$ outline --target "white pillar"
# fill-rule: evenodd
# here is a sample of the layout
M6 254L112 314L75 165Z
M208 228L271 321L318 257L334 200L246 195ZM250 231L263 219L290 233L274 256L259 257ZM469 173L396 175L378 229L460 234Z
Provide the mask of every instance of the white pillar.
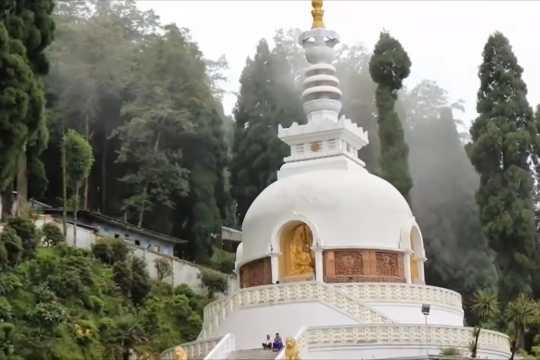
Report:
M278 280L279 282L279 253L272 252L270 255L271 257L271 265L272 279L272 283L275 284Z
M323 260L323 255L322 250L321 248L317 248L316 250L315 248L315 280L319 282L323 282L324 277Z
M412 252L411 250L406 250L404 253L404 271L406 283L411 284L412 282L411 256Z
M425 284L425 277L424 268L424 264L427 259L424 255L423 259L422 257L420 263L419 276L422 284Z

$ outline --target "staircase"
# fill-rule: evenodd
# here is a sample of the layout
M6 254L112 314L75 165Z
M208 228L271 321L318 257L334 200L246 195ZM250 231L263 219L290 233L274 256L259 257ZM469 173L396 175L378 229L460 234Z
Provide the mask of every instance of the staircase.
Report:
M228 355L227 360L272 360L277 357L278 353L269 350L257 349L251 349L247 350L238 350L233 352Z

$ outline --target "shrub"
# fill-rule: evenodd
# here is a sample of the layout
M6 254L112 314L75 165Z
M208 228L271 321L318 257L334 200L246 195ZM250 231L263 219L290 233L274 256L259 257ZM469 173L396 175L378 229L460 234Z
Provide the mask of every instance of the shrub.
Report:
M31 219L19 217L15 217L8 220L8 226L14 229L22 241L23 253L23 258L30 258L34 255L40 236L38 229L35 226Z
M23 253L23 245L22 240L13 227L7 226L3 231L0 237L0 260L3 265L8 265L13 266L17 265L20 261L22 257Z
M454 357L461 356L461 354L460 350L454 347L449 347L441 350L440 354L441 356L445 356Z
M55 302L49 303L39 303L30 311L29 316L29 320L30 320L40 327L44 327L49 329L53 329L60 324L66 320L66 311L64 307L60 304Z
M169 261L167 259L163 258L157 258L154 262L155 267L156 269L158 280L161 281L165 278L172 275L172 268Z
M126 260L130 250L125 241L120 239L108 239L111 251L113 264L115 262L122 261Z
M130 250L126 243L120 239L106 238L102 238L97 241L92 247L92 251L95 257L104 263L111 265L115 263L124 261L126 260Z
M44 236L44 243L48 246L55 246L65 241L65 239L64 235L61 230L58 226L52 223L48 223L42 226L42 232Z
M218 272L207 269L201 269L202 277L202 281L204 285L208 288L209 294L211 297L216 292L225 292L227 285L227 280L225 275Z
M8 321L12 318L13 314L13 310L11 305L8 300L4 297L0 297L0 322L4 322Z
M131 299L135 305L141 305L151 289L151 283L144 260L137 257L131 257L130 259L116 263L113 267L113 279L125 295Z

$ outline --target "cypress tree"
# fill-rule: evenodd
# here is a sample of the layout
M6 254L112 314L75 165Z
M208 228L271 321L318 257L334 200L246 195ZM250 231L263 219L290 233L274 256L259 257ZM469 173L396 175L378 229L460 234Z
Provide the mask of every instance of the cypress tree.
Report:
M477 97L477 110L479 115L475 120L470 131L473 140L467 147L469 157L480 175L480 187L476 196L480 211L480 219L483 231L488 240L490 246L496 253L496 264L499 275L499 297L504 301L511 299L521 292L529 292L531 288L531 274L535 267L534 261L536 253L535 222L533 199L533 181L529 163L537 138L531 109L526 98L527 89L522 77L523 69L519 66L508 39L502 34L497 32L489 37L483 51L483 62L479 69L480 87Z
M409 192L412 187L412 181L409 173L408 158L408 147L405 142L403 128L395 108L395 104L404 79L409 75L411 62L407 54L399 42L386 32L382 32L375 48L369 64L369 68L372 79L377 84L376 95L376 103L378 114L380 149L380 163L381 175L398 189L405 198L409 199Z
M0 190L7 190L15 174L17 165L17 159L29 134L27 123L31 94L36 90L32 71L25 59L25 52L24 47L20 41L11 38L3 23L0 21L0 107L3 111L0 111Z
M6 2L0 14L0 19L5 25L9 37L13 40L17 40L23 49L21 55L31 68L32 74L32 85L28 92L28 107L24 122L26 132L23 142L19 144L15 158L18 163L18 187L20 199L25 200L27 191L27 175L28 171L37 178L38 188L41 192L46 184L45 174L43 165L39 159L39 155L46 147L48 136L44 109L45 105L43 86L40 76L46 75L50 66L44 52L47 46L52 42L54 35L54 22L51 15L54 7L53 0L36 0L34 1L10 1Z

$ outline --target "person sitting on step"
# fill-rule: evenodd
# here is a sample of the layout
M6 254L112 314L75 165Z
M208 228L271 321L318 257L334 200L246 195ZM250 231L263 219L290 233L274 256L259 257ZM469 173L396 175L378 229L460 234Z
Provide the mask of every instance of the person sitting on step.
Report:
M278 352L282 350L283 348L283 342L278 332L277 334L276 332L272 346L272 350L276 352Z
M272 348L272 342L271 338L269 334L267 334L266 337L265 341L262 344L263 349L266 350L271 350Z

